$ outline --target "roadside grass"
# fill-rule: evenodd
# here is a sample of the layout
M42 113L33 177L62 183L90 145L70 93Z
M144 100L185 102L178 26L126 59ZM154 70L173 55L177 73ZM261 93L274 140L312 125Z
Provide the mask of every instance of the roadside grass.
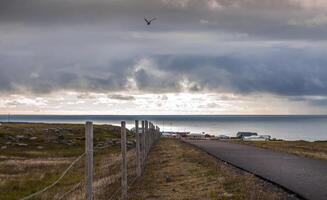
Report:
M159 200L169 199L176 200L184 200L229 199L247 199L252 200L263 199L267 200L278 199L296 199L274 185L265 182L248 173L242 171L226 164L220 161L200 150L190 145L174 139L163 139L152 149L145 169L145 173L143 177L137 181L135 185L131 187L129 198L131 200L141 200L145 199L150 200L154 199Z
M277 151L289 153L301 156L314 158L317 159L327 160L327 142L325 141L307 142L309 141L233 141L233 143L251 145L263 148L272 149Z

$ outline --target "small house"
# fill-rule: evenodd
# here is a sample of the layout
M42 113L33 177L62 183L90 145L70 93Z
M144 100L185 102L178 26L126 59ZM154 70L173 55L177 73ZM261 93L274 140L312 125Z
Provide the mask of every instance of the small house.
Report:
M237 134L237 138L241 138L253 136L257 136L259 134L252 132L238 132Z

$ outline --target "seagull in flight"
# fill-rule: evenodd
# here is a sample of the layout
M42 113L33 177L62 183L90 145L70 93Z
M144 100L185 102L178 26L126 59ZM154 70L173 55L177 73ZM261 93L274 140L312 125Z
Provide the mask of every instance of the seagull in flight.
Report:
M149 25L150 25L152 21L156 20L156 18L151 18L153 19L149 20L145 18L144 19L149 27Z

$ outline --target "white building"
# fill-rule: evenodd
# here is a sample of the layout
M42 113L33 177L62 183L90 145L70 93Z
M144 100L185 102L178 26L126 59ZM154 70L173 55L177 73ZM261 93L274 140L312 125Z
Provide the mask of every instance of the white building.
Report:
M259 136L255 136L243 137L243 141L268 141L272 138L271 137L270 135L257 135Z
M196 133L192 133L188 135L188 137L187 135L188 139L200 140L204 140L205 139L205 135L204 134Z

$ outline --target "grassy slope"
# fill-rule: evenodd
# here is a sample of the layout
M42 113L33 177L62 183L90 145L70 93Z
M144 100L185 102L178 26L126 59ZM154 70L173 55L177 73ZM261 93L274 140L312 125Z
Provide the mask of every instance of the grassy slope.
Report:
M153 199L157 200L172 199L180 200L185 199L191 200L206 199L264 199L268 200L273 199L284 199L291 198L286 193L272 185L264 182L249 174L236 169L221 162L210 156L204 152L197 149L189 145L176 140L168 139L162 139L159 144L155 146L149 157L145 172L145 176L136 183L132 188L130 196L131 200Z
M68 167L73 160L84 152L84 145L85 141L82 139L84 135L84 125L72 124L32 124L14 123L6 124L0 125L0 146L7 146L7 149L0 150L0 199L16 199L25 196L41 189L55 181L60 175L64 169ZM94 145L104 141L109 138L120 138L120 128L108 125L94 125ZM60 184L62 188L55 188L57 191L84 179L84 163L81 161L78 166L73 172L67 175ZM44 129L50 129L52 128L60 128L64 129L63 134L66 140L72 140L74 144L70 145L48 142ZM119 147L114 146L112 147L95 153L95 163L97 163L105 157L112 153L119 152ZM18 142L28 144L28 146L18 146L16 141L9 144L6 136L14 136L23 135L29 137L37 137L36 140L25 139ZM38 149L37 146L42 146L44 149Z
M266 148L288 153L295 154L301 156L309 157L318 159L322 159L327 160L327 142L318 142L296 141L269 141L265 142L261 141L232 141L236 143L251 145L259 147Z

